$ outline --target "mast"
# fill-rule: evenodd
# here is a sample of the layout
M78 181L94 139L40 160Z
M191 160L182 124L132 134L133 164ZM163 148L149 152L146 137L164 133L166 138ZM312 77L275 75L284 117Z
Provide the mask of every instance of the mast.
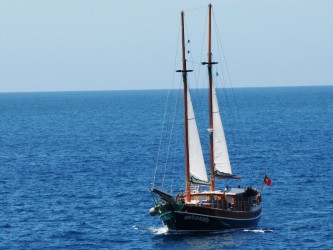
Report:
M209 130L210 144L210 190L213 191L215 190L215 183L214 164L214 143L213 132L214 128L213 119L213 87L212 70L212 66L213 64L217 64L217 62L212 62L211 43L211 12L212 6L213 5L209 4L208 27L208 61L202 63L203 65L207 64L209 81L209 127L208 132Z
M181 14L181 18L182 40L182 70L177 70L177 72L182 72L183 83L184 95L184 114L185 146L185 167L186 189L186 201L189 202L191 201L190 190L190 169L189 150L189 142L188 121L188 110L187 103L188 99L187 94L187 87L188 89L187 82L187 72L191 72L193 70L186 70L185 45L184 24L184 11L182 11Z

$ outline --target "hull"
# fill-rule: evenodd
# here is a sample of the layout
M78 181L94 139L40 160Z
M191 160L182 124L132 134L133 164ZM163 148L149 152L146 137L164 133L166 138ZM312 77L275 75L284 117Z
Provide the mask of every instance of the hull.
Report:
M261 216L261 206L257 206L250 211L233 211L221 209L203 207L194 205L183 205L180 209L179 205L167 204L160 208L160 218L170 231L218 231L228 229L253 227L257 225Z

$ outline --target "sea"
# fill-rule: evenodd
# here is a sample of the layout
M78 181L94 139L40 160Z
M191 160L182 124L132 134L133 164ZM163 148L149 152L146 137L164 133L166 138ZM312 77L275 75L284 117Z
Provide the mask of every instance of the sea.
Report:
M333 249L333 86L312 87L236 88L227 90L227 99L221 91L220 104L233 172L243 177L237 185L261 188L265 174L272 179L272 186L263 186L263 215L257 227L222 231L213 233L177 234L168 232L158 217L149 216L149 210L153 205L150 189L156 187L174 194L182 190L184 183L183 126L181 100L177 91L160 90L73 92L0 93L0 249ZM208 145L205 116L199 120L203 148ZM230 111L222 112L224 107L230 107ZM221 181L220 188L228 184ZM205 160L209 152L205 149ZM171 111L172 115L168 116L166 111ZM168 134L170 127L174 132Z

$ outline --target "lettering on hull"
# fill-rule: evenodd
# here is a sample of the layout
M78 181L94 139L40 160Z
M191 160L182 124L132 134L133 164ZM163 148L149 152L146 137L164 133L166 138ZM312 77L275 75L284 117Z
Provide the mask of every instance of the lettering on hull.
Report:
M191 220L200 221L205 223L209 223L210 219L209 218L195 215L186 215L184 218L184 220Z

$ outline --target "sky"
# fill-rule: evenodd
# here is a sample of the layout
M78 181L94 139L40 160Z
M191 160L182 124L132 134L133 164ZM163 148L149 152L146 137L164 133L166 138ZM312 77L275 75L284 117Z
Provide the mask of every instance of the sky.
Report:
M185 10L186 25L191 47L191 56L197 55L192 51L202 55L202 48L206 49L206 45L202 45L205 29L208 2L213 3L214 21L218 27L218 32L223 48L225 61L234 87L333 85L333 0L171 0L165 1L139 0L0 0L0 92L61 91L98 90L161 89L170 88L175 67L182 60L174 57L179 54L180 11Z

